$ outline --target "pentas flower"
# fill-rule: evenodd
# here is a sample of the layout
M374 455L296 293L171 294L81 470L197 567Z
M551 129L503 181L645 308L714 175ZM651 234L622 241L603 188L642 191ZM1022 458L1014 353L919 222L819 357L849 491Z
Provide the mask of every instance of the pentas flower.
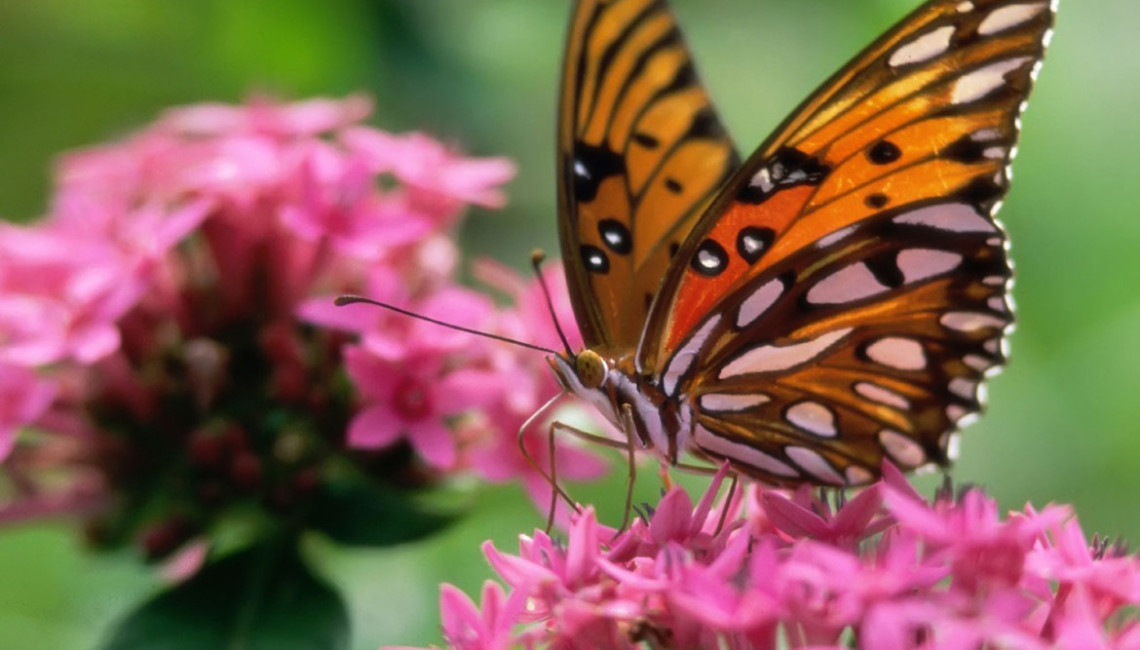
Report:
M713 503L728 467L723 468L696 507L680 487L673 487L653 509L623 532L601 526L590 506L572 516L565 544L540 531L520 537L518 553L506 553L486 542L484 552L507 590L490 589L482 616L445 584L441 604L445 639L451 648L801 648L933 649L938 648L1135 648L1140 640L1140 561L1086 537L1069 507L1053 506L1001 515L994 501L977 488L942 492L931 502L918 496L894 467L886 466L883 480L848 499L839 494L831 503L802 489L791 494L754 485ZM503 606L523 600L525 608Z
M510 160L471 158L420 133L396 136L362 124L371 102L353 97L282 104L260 98L241 106L206 104L173 110L125 140L62 156L47 216L30 226L0 226L0 445L1 472L19 489L0 500L0 522L69 511L88 517L86 531L100 545L134 541L151 557L167 556L183 546L204 557L202 538L227 518L256 510L290 526L304 526L335 479L377 489L428 487L453 472L508 468L496 477L519 474L526 461L516 444L502 444L521 425L520 415L558 392L540 355L367 306L334 307L335 295L361 294L459 325L551 345L549 320L539 324L534 287L508 293L525 304L499 306L489 295L456 285L454 273L461 266L453 231L468 206L501 207L503 185L515 172ZM569 476L595 475L598 467L566 456L559 446ZM555 298L566 324L567 301L563 287Z

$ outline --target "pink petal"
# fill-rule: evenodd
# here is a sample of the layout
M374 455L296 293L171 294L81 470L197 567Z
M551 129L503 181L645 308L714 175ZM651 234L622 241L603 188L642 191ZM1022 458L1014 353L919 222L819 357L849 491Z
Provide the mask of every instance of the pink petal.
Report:
M84 364L91 364L109 355L120 348L121 340L119 331L114 324L99 324L77 331L72 337L71 344L72 352L77 361Z
M827 538L831 535L829 527L821 517L812 511L771 490L766 490L762 493L761 500L765 511L770 522L779 529L794 538L806 537L811 538Z
M660 502L651 520L649 531L654 541L659 545L671 540L683 541L689 537L693 506L692 502L685 490L679 487L673 487Z
M471 409L490 405L501 395L500 376L497 372L478 370L466 370L461 369L452 372L440 379L433 388L435 407L444 415L455 415Z
M574 522L571 528L567 548L565 575L566 584L573 586L584 583L591 573L599 552L598 528L595 514L593 508L587 508Z
M445 583L440 586L440 602L441 624L445 638L456 641L474 638L486 640L491 632L484 626L480 610L471 599L460 590L452 585Z
M448 469L455 465L457 453L454 437L450 431L440 420L424 420L412 424L407 434L408 439L415 448L428 464L440 469Z
M516 556L503 554L497 550L491 542L487 540L481 547L489 563L507 584L529 593L538 585L551 582L559 582L558 576L548 568Z
M394 411L385 405L376 405L361 410L350 422L347 434L347 441L349 446L361 449L380 449L390 446L402 438L402 431L403 425Z

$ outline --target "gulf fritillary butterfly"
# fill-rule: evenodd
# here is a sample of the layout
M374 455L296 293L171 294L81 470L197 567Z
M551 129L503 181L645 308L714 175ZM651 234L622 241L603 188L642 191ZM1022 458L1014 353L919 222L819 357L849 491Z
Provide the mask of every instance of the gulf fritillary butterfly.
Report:
M587 349L549 359L563 388L588 400L638 444L674 466L685 452L771 483L857 485L875 480L884 457L905 468L948 463L954 431L981 409L984 378L1005 362L1004 337L1013 321L1005 234L992 217L1007 189L1021 112L1050 37L1056 7L1045 0L932 0L896 25L814 92L743 165L696 75L673 14L664 0L577 0L564 61L558 134L559 230L571 298Z

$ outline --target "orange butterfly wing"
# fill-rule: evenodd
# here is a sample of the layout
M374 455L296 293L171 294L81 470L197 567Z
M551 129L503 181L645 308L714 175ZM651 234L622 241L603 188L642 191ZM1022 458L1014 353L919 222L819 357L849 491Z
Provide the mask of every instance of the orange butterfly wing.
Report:
M704 455L732 460L742 469L779 482L862 483L875 477L884 453L905 467L946 460L951 431L964 417L981 409L979 391L986 373L1003 363L1003 333L1013 320L1006 297L1010 272L1003 233L991 218L1006 190L1021 110L1050 33L1054 11L1048 2L1017 0L935 1L904 19L822 87L738 171L692 230L663 284L639 348L638 370L656 375L667 395L689 396L696 412L693 445Z
M558 139L560 238L575 314L588 348L631 353L639 340L650 302L674 254L713 195L739 163L730 141L693 69L692 61L667 3L661 0L579 0L574 7L563 72Z

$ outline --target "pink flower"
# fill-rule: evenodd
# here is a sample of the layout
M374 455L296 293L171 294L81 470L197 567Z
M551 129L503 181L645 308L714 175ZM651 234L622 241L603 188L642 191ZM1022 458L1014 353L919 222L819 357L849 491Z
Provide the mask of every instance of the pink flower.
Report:
M853 548L864 539L880 532L890 525L890 519L882 515L879 491L875 486L862 491L834 514L829 504L813 496L811 486L806 486L795 491L791 500L774 490L758 490L769 522L780 531L793 538L811 538L838 546L847 545Z
M1134 647L1139 635L1135 581L1137 559L1092 553L1067 509L1052 507L1038 513L1031 508L1003 519L979 489L966 490L957 501L941 497L930 505L899 483L897 470L886 468L887 479L833 509L804 491L789 499L768 489L750 505L769 512L742 514L738 499L712 507L719 477L695 508L678 487L668 492L650 516L619 535L599 525L590 507L571 519L568 544L561 546L542 533L521 537L517 556L483 545L493 568L510 587L505 598L524 597L528 605L509 625L496 618L511 647L553 647L632 648L647 640L654 647L847 648L853 638L864 648L911 650L921 649ZM1117 590L1104 583L1112 571L1122 579ZM976 566L963 567L969 557Z
M356 95L341 99L316 98L289 104L278 103L266 98L256 97L243 107L216 103L198 105L168 110L159 124L159 128L186 135L211 136L252 133L278 137L310 137L349 126L367 117L372 112L372 101L367 97Z
M8 226L0 228L0 256L5 259L4 269L0 269L0 335L0 357L29 364L46 364L72 358L82 363L96 362L119 347L119 334L116 323L142 296L145 285L133 272L129 261L105 241L88 240L58 229Z
M167 557L194 540L207 545L216 520L235 510L277 517L306 517L323 483L344 477L328 468L353 468L358 478L379 485L424 486L471 465L461 452L491 437L487 416L476 411L506 401L510 364L498 364L486 340L389 313L333 308L333 295L365 292L462 325L496 330L500 312L488 297L456 287L453 276L461 262L450 231L469 204L502 205L501 185L514 173L508 161L470 159L422 134L392 135L359 125L372 109L369 99L353 97L281 103L259 98L240 106L207 104L176 109L124 140L64 155L57 167L49 214L31 226L0 226L0 453L4 484L19 486L0 501L0 523L61 512L90 517L89 530L115 529L103 543L132 538L151 558ZM11 446L17 427L36 426L36 444ZM372 138L372 148L349 146L349 129ZM408 460L400 443L406 440L432 471Z
M361 259L370 260L380 258L384 253L423 239L434 228L431 220L412 210L408 210L391 198L383 196L376 190L374 174L367 170L360 159L347 157L322 144L315 144L304 156L296 171L295 185L299 190L296 201L287 203L280 209L280 217L285 225L299 237L311 241L326 239L338 250Z
M498 188L511 179L516 171L513 163L504 158L478 159L467 159L428 136L418 133L396 136L365 127L345 129L341 139L349 149L362 157L374 172L391 174L408 189L409 201L419 210L436 215L446 221L453 219L463 203L495 208L505 204L505 197Z
M889 488L884 489L884 498L888 509L906 528L918 535L934 554L950 562L956 578L974 586L979 583L1016 584L1022 579L1025 560L1035 541L1049 528L1068 518L1070 514L1067 508L1051 506L1041 513L1032 513L1002 521L996 503L979 489L967 489L956 503L937 501L932 506L916 501Z
M348 431L348 443L356 448L379 449L388 447L403 439L407 439L429 464L444 469L453 467L457 456L455 441L447 421L466 412L489 404L498 395L501 376L487 369L475 368L483 342L475 340L472 335L454 331L423 321L405 320L397 331L381 330L365 332L360 344L347 347L344 352L347 372L362 396L364 407L353 419ZM490 302L467 291L454 288L441 291L420 303L413 310L442 320L478 327L479 323L486 323L491 314Z
M4 460L10 453L15 443L16 434L20 428L33 423L46 413L56 393L56 387L49 382L37 378L34 372L24 367L0 363L0 461Z

